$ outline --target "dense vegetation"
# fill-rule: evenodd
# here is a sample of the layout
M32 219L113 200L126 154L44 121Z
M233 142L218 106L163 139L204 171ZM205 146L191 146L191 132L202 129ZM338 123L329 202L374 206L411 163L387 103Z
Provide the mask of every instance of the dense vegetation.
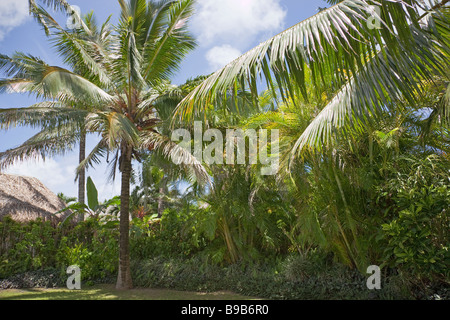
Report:
M448 298L450 279L450 217L450 133L448 47L448 9L444 2L434 4L428 16L419 14L418 1L407 1L411 7L382 0L382 20L386 29L367 29L366 1L328 1L336 5L262 44L215 74L191 80L179 87L170 85L169 76L194 43L183 24L192 13L193 0L155 3L137 0L124 4L117 35L111 36L106 23L98 27L92 14L84 17L85 28L74 33L62 29L43 8L34 8L33 15L51 31L56 47L74 72L47 66L41 60L18 53L13 57L0 56L0 67L10 75L0 86L23 85L23 90L55 100L25 109L9 109L0 113L1 129L20 124L42 126L43 131L20 147L0 155L2 167L33 154L55 155L78 143L88 133L100 133L99 145L85 158L81 156L79 174L105 154L114 154L112 178L118 165L122 176L122 196L100 203L92 180L87 179L87 205L82 197L67 207L80 219L67 220L57 226L41 221L21 225L7 218L0 222L0 277L4 287L20 285L18 278L36 277L47 285L63 285L67 266L80 265L84 283L117 282L120 289L135 286L201 290L227 289L248 295L280 299ZM192 120L208 119L204 126L224 131L229 128L279 130L280 167L276 175L262 175L259 165L209 165L192 159L192 166L177 166L170 160L193 157L168 138L175 124L193 130ZM382 267L382 290L371 291L366 287L367 269L371 264ZM257 91L259 75L267 80L267 91ZM60 83L47 75L55 73L70 80ZM179 52L171 52L177 40L181 46ZM293 32L305 35L306 39L291 36Z
M160 219L156 218L157 203L149 206L150 213L143 216L137 199L130 231L132 274L136 286L212 291L226 289L253 296L281 299L335 299L364 299L371 298L394 299L448 297L449 261L448 209L450 205L450 191L448 179L449 160L432 154L421 160L402 156L383 164L386 178L377 183L354 185L350 181L356 177L339 173L345 198L358 200L357 210L351 209L351 218L338 211L329 217L324 208L342 200L338 190L335 195L319 184L324 183L309 173L313 190L307 199L298 198L295 190L274 191L275 181L269 181L257 191L252 211L247 201L252 190L239 187L238 192L235 184L250 184L244 176L229 182L228 191L241 194L229 203L222 203L223 212L212 206L205 207L199 198L190 202L187 195L173 195ZM67 223L57 227L38 221L23 225L7 219L0 223L1 251L0 277L4 288L25 285L64 286L67 266L76 264L81 267L84 284L114 281L117 272L118 242L117 220L113 209L111 215L91 216L85 221L76 225ZM367 289L365 267L371 264L382 265L382 290L373 292ZM31 273L32 280L13 281L18 274L39 270L48 276ZM352 251L345 249L344 236L352 241ZM354 221L357 232L354 239L348 218ZM298 214L299 201L305 202L301 206L303 214Z

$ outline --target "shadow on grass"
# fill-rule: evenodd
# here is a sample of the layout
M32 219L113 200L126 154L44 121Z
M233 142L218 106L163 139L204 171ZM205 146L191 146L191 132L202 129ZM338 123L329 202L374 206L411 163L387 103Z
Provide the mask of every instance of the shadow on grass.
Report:
M229 292L202 293L194 292L188 292L160 289L144 289L116 290L113 285L104 285L100 286L82 288L82 290L54 289L42 289L0 290L0 300L252 300L257 298L243 296Z

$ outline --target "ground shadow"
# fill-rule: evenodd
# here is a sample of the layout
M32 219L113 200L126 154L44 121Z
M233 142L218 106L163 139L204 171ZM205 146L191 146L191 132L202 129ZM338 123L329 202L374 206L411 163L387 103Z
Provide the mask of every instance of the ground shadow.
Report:
M129 290L116 290L113 285L103 285L99 286L82 288L82 290L54 289L28 289L4 290L0 290L0 300L253 300L257 298L243 296L230 292L216 292L212 293L200 292L190 292L160 289L137 288Z

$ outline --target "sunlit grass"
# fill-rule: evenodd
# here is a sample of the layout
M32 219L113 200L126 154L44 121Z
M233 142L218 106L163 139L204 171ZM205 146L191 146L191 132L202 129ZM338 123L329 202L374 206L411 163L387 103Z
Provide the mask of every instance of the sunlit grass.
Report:
M255 298L248 297L228 292L203 293L201 292L189 292L159 289L143 289L121 290L116 290L113 285L103 285L91 287L82 288L82 290L54 289L43 289L39 288L27 289L18 289L0 290L0 300L250 300Z

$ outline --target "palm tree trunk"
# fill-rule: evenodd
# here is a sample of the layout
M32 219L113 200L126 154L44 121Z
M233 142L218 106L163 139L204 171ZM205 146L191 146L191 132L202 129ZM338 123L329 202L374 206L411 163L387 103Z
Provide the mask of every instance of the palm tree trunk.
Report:
M85 183L86 178L85 175L86 173L84 168L79 172L78 177L78 202L82 204L85 204L85 193L86 185L85 187L86 181ZM86 146L86 133L84 129L82 129L80 138L79 157L79 163L80 163L85 160ZM80 222L84 221L84 214L80 214L78 218L78 222Z
M165 187L165 180L164 180L161 182L162 184L159 189L158 206L157 210L158 218L161 218L164 210L164 205Z
M122 180L121 191L121 201L120 224L119 229L120 233L119 242L119 269L116 287L118 289L128 289L132 288L132 282L130 268L129 239L129 216L130 210L129 206L130 202L130 181L132 166L131 167L132 153L132 149L129 145L123 144L122 148L121 161Z

